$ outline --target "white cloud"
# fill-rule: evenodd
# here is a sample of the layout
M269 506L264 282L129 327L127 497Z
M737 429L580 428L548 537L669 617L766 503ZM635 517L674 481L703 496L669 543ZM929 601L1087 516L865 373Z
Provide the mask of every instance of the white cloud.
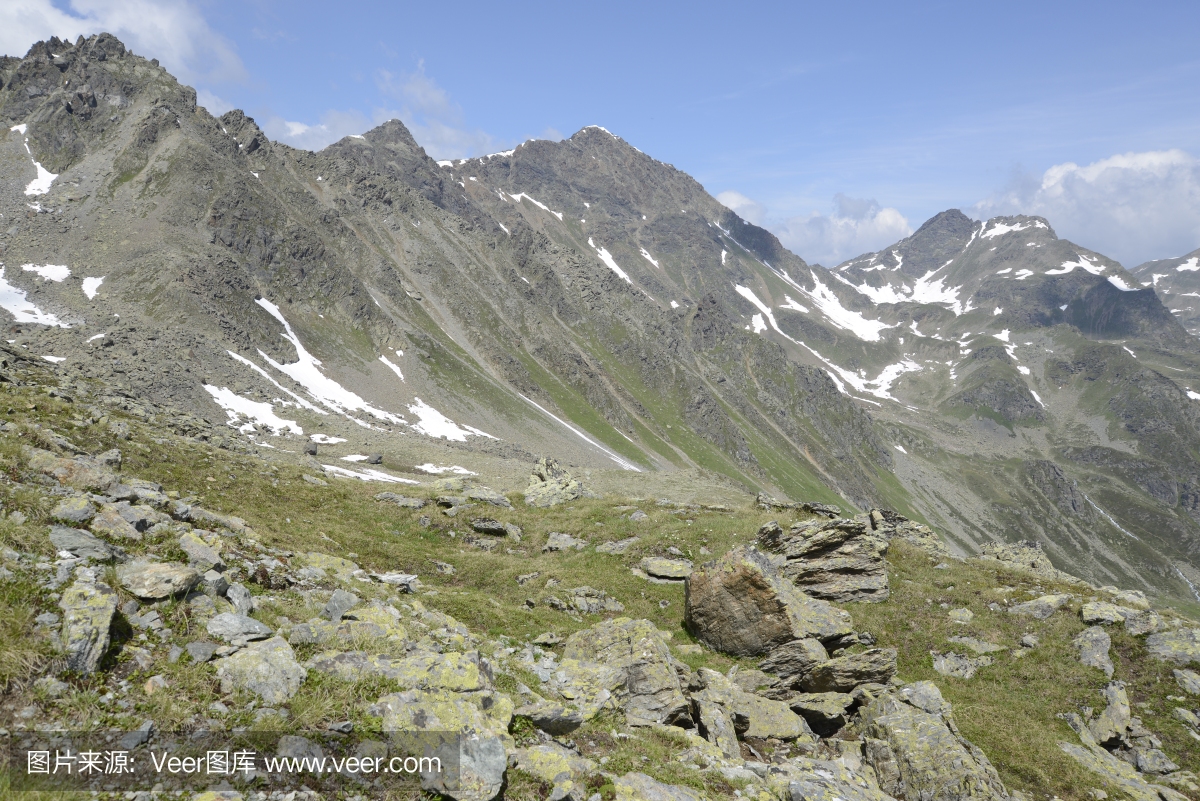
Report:
M465 125L462 110L436 82L425 73L424 62L420 61L415 72L396 74L381 70L376 83L383 94L401 104L399 111L388 116L395 116L402 120L429 155L436 159L449 159L480 155L504 149L492 136L479 129L471 129Z
M756 225L761 225L766 216L766 208L760 203L751 199L739 192L730 190L721 192L716 195L716 200L745 220Z
M1035 175L1018 175L1007 188L975 205L971 211L978 218L1017 213L1035 214L1047 217L1059 235L1110 256L1131 267L1150 259L1176 256L1200 247L1200 160L1181 149L1116 155L1082 167L1072 162L1052 166L1039 178Z
M200 89L197 93L197 103L214 116L220 116L234 107L232 103L218 96L206 89Z
M273 139L297 148L314 151L318 151L348 135L360 134L396 115L368 117L363 113L356 110L345 111L331 110L322 114L320 123L308 124L296 121L290 121L278 116L269 117L261 124L264 131Z
M831 267L856 255L877 250L911 234L913 229L906 218L896 208L880 207L876 200L852 198L840 193L834 197L835 208L832 214L823 215L817 212L792 217L766 225L785 246L806 260Z
M3 0L0 4L0 53L22 57L33 43L53 36L73 40L79 35L87 36L101 32L111 32L133 51L148 58L158 58L165 67L185 83L239 80L245 77L245 69L230 43L211 29L199 11L186 0L71 0L60 9L47 0Z

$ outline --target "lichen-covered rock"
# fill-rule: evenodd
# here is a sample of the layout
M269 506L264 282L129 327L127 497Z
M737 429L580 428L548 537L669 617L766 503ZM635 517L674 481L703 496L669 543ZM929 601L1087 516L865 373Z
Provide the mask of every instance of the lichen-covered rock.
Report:
M542 548L542 552L553 552L564 551L569 549L582 550L588 545L587 541L561 532L550 532L548 535L546 545Z
M824 641L852 633L851 616L824 601L807 596L778 574L766 555L740 545L715 561L706 564L694 571L685 583L685 623L696 637L711 648L736 656L752 656L762 654L793 640L812 637Z
M1102 670L1107 677L1111 678L1115 669L1109 655L1111 640L1106 631L1099 626L1092 626L1075 637L1072 643L1077 649L1079 660L1082 664Z
M692 694L693 700L715 704L726 710L734 724L734 728L741 738L774 739L790 741L802 738L815 743L815 738L807 723L784 702L770 699L744 691L725 676L713 670L702 668L696 676L703 689Z
M97 580L94 571L86 568L78 568L76 574L76 580L62 595L59 605L63 612L62 639L65 649L68 669L86 675L95 672L110 643L110 628L117 606L118 596L111 587Z
M84 497L67 497L57 503L51 512L52 519L74 526L86 523L94 517L97 511L95 506Z
M77 489L104 493L110 486L118 484L117 475L101 463L82 457L72 459L60 457L48 451L35 448L25 448L29 469L49 475L63 484Z
M94 533L107 537L135 540L140 540L142 536L141 532L130 522L125 518L114 505L105 504L90 521L89 526Z
M822 693L801 693L790 698L788 702L790 708L802 717L817 734L827 736L844 726L848 720L850 707L854 705L854 698L850 694L834 692L824 692Z
M1167 624L1163 617L1153 610L1145 610L1129 615L1125 620L1125 629L1131 636L1140 636L1157 632L1167 628Z
M49 538L57 551L68 553L77 558L83 559L88 558L100 561L107 561L117 558L124 558L124 551L108 544L85 531L57 525L51 527Z
M1008 611L1013 614L1034 618L1040 620L1045 620L1068 603L1072 596L1065 594L1050 594L1010 607Z
M1200 663L1200 629L1194 628L1182 628L1174 630L1152 634L1146 640L1147 649L1150 655L1158 659L1184 665L1194 662Z
M402 748L419 744L425 753L416 756L438 756L444 766L457 766L457 770L422 774L422 788L462 801L492 801L503 787L508 751L514 748L508 730L514 706L508 697L491 691L474 693L410 690L380 698L373 709L383 717L382 729L392 733Z
M759 663L760 669L786 680L796 679L801 680L809 674L813 668L829 659L828 652L819 640L812 638L805 638L787 643L771 651L769 655Z
M244 643L249 641L265 639L272 636L273 630L265 624L246 616L231 612L225 612L214 616L206 625L206 629L211 636L233 643Z
M1150 603L1144 592L1137 590L1123 590L1113 593L1113 598L1119 605L1141 611L1146 611L1150 609Z
M785 801L895 801L894 797L881 791L871 775L869 769L863 770L861 764L855 764L856 769L851 769L845 758L836 760L820 760L798 757L789 761L778 776L784 783L777 792L777 796ZM776 779L773 774L768 780ZM773 787L777 782L771 781Z
M117 577L122 587L139 599L152 601L161 600L189 592L199 584L202 578L201 573L191 567L172 563L145 562L139 560L120 566L117 570Z
M318 552L304 553L304 561L311 568L315 568L333 574L338 578L344 581L350 581L361 569L358 564L346 559Z
M1088 625L1107 625L1117 623L1122 623L1130 616L1136 614L1136 610L1105 602L1089 602L1082 605L1080 616L1083 622Z
M210 533L211 541L206 541L195 531L184 533L179 539L179 546L188 557L190 566L194 567L202 573L211 570L223 571L227 567L214 544L218 542L218 538Z
M524 494L526 504L533 507L544 508L555 506L582 497L585 492L583 486L553 459L543 457L538 460Z
M339 642L361 642L372 639L384 639L397 643L408 640L408 631L400 621L399 612L394 608L375 601L368 605L354 608L353 619L344 619L336 623L318 617L292 627L287 637L293 645L304 644L330 645Z
M563 652L564 661L570 659L604 665L617 670L621 678L616 694L619 702L628 715L660 723L675 723L689 718L690 708L679 679L676 660L672 657L660 631L650 621L616 618L575 633L566 640Z
M1185 692L1195 695L1200 695L1200 675L1193 671L1184 669L1177 669L1172 672L1180 688Z
M401 658L356 651L352 652L323 652L305 663L308 670L335 676L346 681L356 682L375 676L391 679L405 689L444 690L455 692L473 692L491 688L491 667L477 652L457 653L415 652Z
M877 648L858 653L848 654L831 659L815 666L801 683L802 688L809 692L849 692L860 685L869 683L887 684L897 672L897 652L895 648Z
M567 790L566 783L571 782L579 786L587 776L596 772L598 765L593 761L577 754L555 743L548 743L515 750L514 756L517 768L544 781L558 789ZM560 791L559 797L566 798L565 793Z
M662 783L644 774L633 772L613 780L616 801L704 801L704 796L689 788Z
M252 692L269 705L282 704L295 695L308 672L299 664L291 647L279 636L270 639L253 643L216 663L216 673L224 693L240 690Z
M981 558L1000 561L1008 567L1019 569L1046 578L1067 583L1082 584L1081 580L1055 568L1043 551L1040 543L1032 541L1022 541L1015 543L1004 543L992 542L984 543L981 548Z
M682 559L672 559L660 557L645 557L640 561L638 566L640 570L650 577L657 579L681 582L693 573L694 565L690 560Z
M919 682L896 691L883 694L867 705L862 711L867 759L879 777L882 791L899 797L929 801L1002 800L1009 796L994 768L981 751L958 733L950 709L935 686L929 682Z
M936 651L930 651L934 670L941 675L950 676L965 679L972 679L980 667L990 666L994 660L989 656L970 657L953 652L943 653Z
M783 555L785 561L779 571L810 596L840 602L858 601L883 602L889 595L887 567L884 557L888 546L887 539L876 535L867 521L840 518L828 521L805 521L795 524L786 532L775 522L764 525L758 532L758 543L763 549Z

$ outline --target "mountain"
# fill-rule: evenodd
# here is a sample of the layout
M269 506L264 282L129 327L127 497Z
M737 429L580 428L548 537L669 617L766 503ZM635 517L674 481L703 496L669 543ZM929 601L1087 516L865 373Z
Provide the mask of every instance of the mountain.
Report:
M1200 297L1200 257L1200 249L1178 258L1149 261L1133 269L1133 274L1146 286L1152 287L1160 296L1163 302L1181 324L1193 335L1200 335L1200 305L1190 299Z
M974 553L987 541L1038 540L1055 564L1098 584L1121 584L1188 602L1200 601L1188 582L1200 582L1200 418L1190 392L1200 388L1200 345L1161 300L1115 261L1061 239L1041 217L1007 217L977 222L954 210L939 214L902 242L829 269L809 264L720 204L695 180L594 125L561 142L535 141L483 158L433 162L397 120L310 154L273 142L240 110L215 118L196 103L196 93L107 34L70 43L52 39L0 64L1 170L1 304L12 317L10 345L52 362L65 381L101 380L130 407L170 409L178 432L233 449L293 452L318 441L316 471L377 481L423 481L439 471L475 473L501 489L521 486L535 457L549 454L572 466L592 491L716 500L750 490L863 510L882 505L930 523L958 553ZM382 468L357 464L376 453Z

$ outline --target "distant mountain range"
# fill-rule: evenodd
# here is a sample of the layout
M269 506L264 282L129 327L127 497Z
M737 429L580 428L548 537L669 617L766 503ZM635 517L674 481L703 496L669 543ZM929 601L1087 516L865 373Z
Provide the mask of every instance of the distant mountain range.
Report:
M1057 237L1047 219L1020 216L974 221L955 209L940 213L903 241L828 269L809 264L714 200L696 180L595 126L560 142L535 141L483 158L434 162L397 120L310 154L272 142L239 110L214 118L166 71L102 34L73 44L52 39L0 64L0 214L0 295L13 345L55 361L63 375L102 379L117 392L189 410L200 418L192 435L229 438L228 446L294 450L314 436L343 473L381 480L415 480L435 469L472 470L498 483L523 481L534 456L550 454L603 482L639 481L643 492L707 493L723 484L859 509L882 505L926 521L964 553L989 540L1038 540L1056 565L1099 584L1121 583L1195 602L1200 570L1200 309L1200 252L1127 270L1113 260ZM353 461L367 445L389 457L373 475Z

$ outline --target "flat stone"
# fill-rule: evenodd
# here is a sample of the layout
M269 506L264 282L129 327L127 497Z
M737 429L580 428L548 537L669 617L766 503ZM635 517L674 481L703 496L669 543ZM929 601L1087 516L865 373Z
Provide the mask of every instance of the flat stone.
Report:
M1194 662L1200 662L1200 629L1194 628L1183 628L1174 630L1152 634L1145 641L1149 654L1158 659L1184 665Z
M208 622L206 629L210 635L232 643L252 641L271 637L274 633L272 629L261 622L240 614L225 612L215 616Z
M189 642L186 647L186 651L194 663L204 663L209 661L214 655L217 649L217 645L210 642Z
M648 575L655 578L674 581L682 581L692 574L694 567L690 560L682 559L670 559L659 557L644 557L639 564L639 568Z
M974 619L974 614L970 609L964 608L950 610L948 614L951 621L958 624L968 624Z
M989 654L1007 650L1005 647L971 637L959 636L954 636L947 638L949 642L963 645L975 653L981 655Z
M358 596L339 588L335 590L322 612L323 616L334 622L339 622L348 611L361 602Z
M83 530L55 525L50 527L50 540L58 552L66 552L77 558L88 558L100 561L108 561L123 555L123 551L108 544Z
M110 628L117 606L118 596L111 587L97 580L92 570L82 568L76 571L77 579L62 595L59 605L63 612L62 640L64 644L68 669L87 676L96 671L110 644Z
M583 540L561 532L549 532L546 545L542 547L542 552L556 552L571 549L579 551L584 549L588 544L586 540Z
M1101 626L1092 626L1079 634L1072 642L1077 650L1079 660L1082 664L1102 670L1107 677L1111 678L1115 669L1109 655L1111 640L1107 632Z
M376 500L385 501L396 505L402 508L417 509L423 508L427 503L424 499L408 497L389 492L383 492L374 496Z
M789 581L780 576L766 555L740 545L716 561L700 566L685 581L685 623L696 638L713 649L737 656L752 656L762 654L792 640L814 637L823 641L850 634L853 630L850 615L826 602L805 595Z
M972 679L979 668L991 665L994 660L989 656L970 657L953 652L943 653L931 651L934 671L942 675L966 679Z
M117 575L122 587L141 600L160 600L189 592L199 584L202 578L201 574L193 568L179 564L136 561L120 566L117 570Z
M1048 595L1010 607L1008 611L1012 614L1030 617L1040 620L1046 620L1053 614L1067 604L1072 596L1065 594Z
M802 682L801 687L808 692L848 692L860 685L870 683L887 684L897 672L897 652L895 648L876 648L859 653L849 654L833 658L814 667Z
M298 663L291 647L281 638L275 637L264 641L252 643L233 654L218 661L216 672L223 692L229 693L239 689L254 693L269 705L283 704L296 693L308 672Z
M1185 669L1177 669L1173 671L1174 677L1180 688L1185 692L1195 695L1200 695L1200 675L1193 671Z
M1146 610L1129 615L1125 620L1125 629L1131 636L1140 636L1157 632L1166 628L1166 621L1156 611Z
M704 796L689 788L662 783L642 773L632 772L613 780L616 801L704 801Z
M605 542L596 547L596 552L613 555L622 555L633 545L640 541L640 537L630 537L622 540Z
M89 526L94 533L107 537L134 540L140 540L142 536L141 532L131 523L123 517L116 507L106 504L97 513L91 520Z
M1131 615L1136 614L1136 610L1104 602L1089 602L1082 606L1080 615L1083 622L1089 626L1097 624L1106 625L1117 623L1122 623Z
M84 524L95 516L97 511L96 506L85 498L79 497L70 497L59 501L51 512L52 519L74 526Z
M502 508L513 509L512 504L503 494L484 486L471 486L463 490L464 497L469 500L482 502Z

